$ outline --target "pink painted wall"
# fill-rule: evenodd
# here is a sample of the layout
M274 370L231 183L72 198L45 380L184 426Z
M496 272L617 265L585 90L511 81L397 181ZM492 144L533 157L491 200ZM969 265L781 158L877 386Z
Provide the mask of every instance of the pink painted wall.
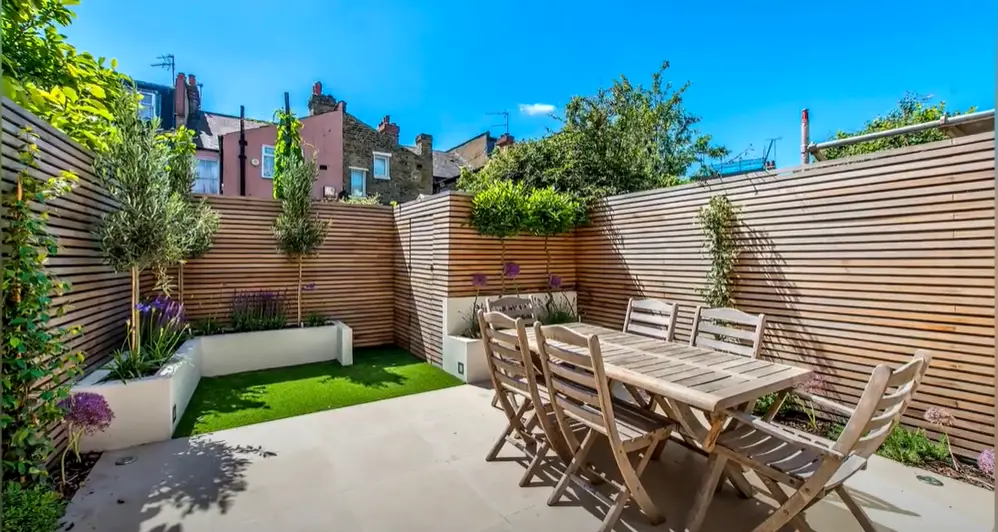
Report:
M315 154L319 168L317 182L313 190L313 197L322 198L323 186L334 186L337 194L343 190L343 111L338 110L303 118L301 132L303 151L307 158ZM246 146L246 186L245 195L257 197L272 197L273 183L271 178L262 178L262 149L264 145L273 146L276 142L276 126L267 126L245 130ZM235 132L222 136L222 169L223 195L236 196L240 195L239 184L239 133ZM255 159L257 164L252 164Z

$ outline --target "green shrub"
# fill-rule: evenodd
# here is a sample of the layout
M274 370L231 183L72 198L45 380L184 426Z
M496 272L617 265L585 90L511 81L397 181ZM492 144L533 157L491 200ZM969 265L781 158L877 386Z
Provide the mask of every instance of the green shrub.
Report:
M381 203L380 198L380 194L374 194L369 196L349 196L340 200L343 204L360 205L378 205Z
M753 410L755 415L762 416L766 414L778 398L779 394L777 393L772 393L763 396L758 399ZM790 413L794 410L794 404L790 397L787 397L783 402L778 412L777 416L781 416Z
M46 486L38 485L26 490L15 483L9 483L3 493L2 525L4 532L54 532L57 528L64 511L65 503L58 494Z
M938 461L950 463L949 446L945 436L941 436L938 442L933 442L922 429L909 431L896 424L887 438L877 451L878 455L907 465L916 466ZM827 436L829 439L836 440L844 429L843 425L832 425L829 429Z
M303 324L304 327L317 327L324 326L328 323L328 318L324 314L317 312L311 312L306 315Z
M193 320L190 325L190 332L191 336L205 336L217 334L224 332L224 328L220 320L213 316L201 319Z

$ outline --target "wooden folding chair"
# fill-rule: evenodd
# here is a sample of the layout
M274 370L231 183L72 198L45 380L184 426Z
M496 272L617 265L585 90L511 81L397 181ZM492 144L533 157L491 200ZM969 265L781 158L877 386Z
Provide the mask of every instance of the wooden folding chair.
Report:
M766 322L765 314L752 315L734 308L705 308L697 306L693 320L690 345L703 347L727 353L757 358L760 351Z
M555 424L548 415L550 406L545 389L537 383L533 361L526 335L525 323L522 318L514 320L498 312L484 312L480 310L478 316L482 334L487 363L498 403L508 418L508 424L486 457L486 461L493 461L507 442L522 451L531 461L520 482L520 486L526 486L535 475L548 451L552 446L551 434L559 435ZM556 440L555 449L561 457L569 458L568 451ZM520 398L519 407L515 398Z
M661 339L667 341L673 341L678 307L676 303L653 299L638 300L631 298L628 303L627 311L625 317L623 331L649 337Z
M520 318L527 320L529 324L538 319L538 313L534 301L528 298L523 298L512 296L499 296L501 297L486 300L486 311L501 313L514 320Z
M674 426L672 422L663 416L614 401L605 372L598 338L594 335L586 336L559 325L545 326L535 323L534 328L542 368L556 419L573 457L548 501L549 506L555 504L564 494L570 481L609 506L599 531L609 531L615 524L629 499L634 499L653 525L663 522L664 517L652 501L639 479L650 460L657 445L668 438ZM624 482L618 483L604 476L603 480L616 488L616 498L610 498L599 491L580 473L595 442L600 437L607 439ZM577 425L586 432L580 443L575 431ZM636 464L632 464L629 453L641 453Z
M531 299L512 296L501 296L496 298L487 299L485 304L486 312L495 312L503 314L512 320L520 318L527 320L528 326L537 320L538 313L535 304ZM498 408L498 400L495 396L491 404L493 408Z
M876 367L855 409L809 393L794 391L818 407L851 417L838 439L833 441L769 422L779 408L785 393L762 419L741 411L727 411L735 420L719 438L708 461L708 470L687 520L687 531L694 532L699 529L707 509L707 502L727 461L731 460L754 471L762 480L780 507L762 523L753 532L775 532L788 523L803 531L811 531L802 512L831 492L836 492L866 532L875 532L876 528L844 486L844 482L861 469L865 469L868 458L879 448L907 408L932 359L930 352L919 350L910 361L894 371L885 363ZM779 484L786 485L797 490L789 497Z

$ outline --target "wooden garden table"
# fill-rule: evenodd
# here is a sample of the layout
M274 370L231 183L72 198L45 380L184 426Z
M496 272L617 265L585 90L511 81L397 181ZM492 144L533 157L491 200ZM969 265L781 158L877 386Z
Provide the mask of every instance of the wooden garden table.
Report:
M678 422L683 436L695 440L706 452L710 452L729 418L727 409L744 410L764 395L787 390L811 378L811 370L784 364L724 353L683 343L670 342L585 323L571 323L563 325L579 333L598 335L607 377L625 388L645 408L660 406L669 417ZM740 471L729 471L732 482L746 497L750 488ZM533 329L526 328L531 350L538 351ZM703 412L707 419L702 420L695 411ZM712 497L713 492L699 496Z

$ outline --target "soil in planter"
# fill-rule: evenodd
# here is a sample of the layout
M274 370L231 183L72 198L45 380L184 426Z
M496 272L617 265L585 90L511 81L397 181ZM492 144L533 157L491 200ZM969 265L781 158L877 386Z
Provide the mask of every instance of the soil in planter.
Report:
M948 463L940 461L931 461L914 466L949 478L959 480L983 488L994 491L994 480L985 473L979 470L976 465L961 461L958 470ZM806 416L797 412L791 412L777 417L775 421L782 425L798 430L826 438L835 431L835 425L825 421L817 420L817 428L813 427Z
M83 484L87 477L102 455L100 452L81 453L81 459L77 461L75 455L70 451L66 458L66 483L62 484L61 473L58 469L58 462L56 462L56 471L53 473L62 493L64 500L70 501Z

